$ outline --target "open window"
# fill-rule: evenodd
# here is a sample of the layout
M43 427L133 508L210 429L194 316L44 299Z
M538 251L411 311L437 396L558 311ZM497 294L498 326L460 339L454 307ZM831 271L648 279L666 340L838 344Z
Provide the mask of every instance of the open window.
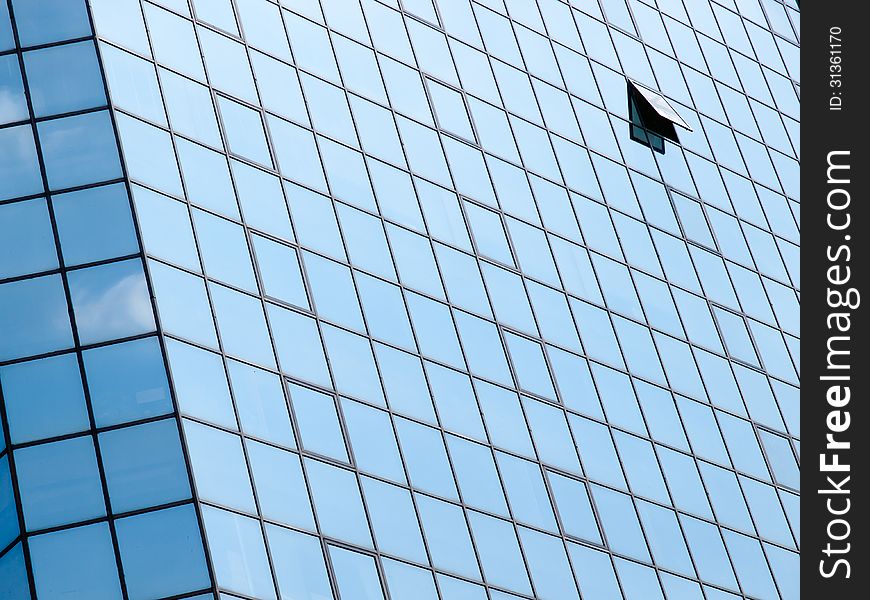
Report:
M664 138L679 143L675 127L676 125L691 132L691 129L664 97L660 94L631 80L627 80L628 102L630 125L630 136L633 140L650 147L657 152L664 153L665 149Z

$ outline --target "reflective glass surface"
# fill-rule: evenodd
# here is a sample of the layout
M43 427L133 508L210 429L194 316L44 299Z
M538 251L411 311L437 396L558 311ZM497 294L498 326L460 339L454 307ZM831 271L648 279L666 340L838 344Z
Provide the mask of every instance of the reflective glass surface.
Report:
M0 452L0 512L5 459L21 499L1 533L0 580L21 581L23 546L30 552L37 597L115 597L144 598L174 597L358 599L795 598L799 524L799 267L799 10L792 0L603 0L568 4L561 0L116 0L16 0L0 4L0 375L8 425ZM627 79L668 110L677 135L650 140L629 109ZM93 550L88 566L58 560L71 546Z

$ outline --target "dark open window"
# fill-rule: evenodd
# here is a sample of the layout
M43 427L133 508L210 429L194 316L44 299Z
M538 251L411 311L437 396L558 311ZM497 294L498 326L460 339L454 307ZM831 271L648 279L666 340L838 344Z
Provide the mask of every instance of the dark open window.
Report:
M648 146L657 152L664 153L665 149L665 138L675 142L679 142L676 131L675 124L691 132L691 129L661 94L627 79L629 121L631 139Z

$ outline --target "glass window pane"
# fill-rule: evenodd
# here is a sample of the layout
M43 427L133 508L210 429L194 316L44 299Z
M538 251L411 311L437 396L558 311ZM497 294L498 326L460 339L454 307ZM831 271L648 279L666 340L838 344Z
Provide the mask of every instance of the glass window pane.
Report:
M341 406L356 464L361 470L402 483L406 481L397 444L388 413L373 408L358 402L347 399L341 399Z
M182 197L183 193L178 167L172 147L170 134L136 119L119 114L117 120L119 135L124 151L124 156L129 176L162 191Z
M136 259L70 272L68 276L71 297L80 342L86 344L146 333L154 330L155 324L149 292L140 260Z
M0 339L0 360L6 360L58 350L72 346L73 342L66 301L60 276L52 275L0 285L0 329L5 333Z
M206 293L205 284L203 280L171 267L152 261L149 266L162 326L169 332L211 347L217 348L216 332Z
M184 413L233 429L237 428L224 369L220 356L173 340L168 340L167 351L172 371L173 382L180 410Z
M201 55L199 51L192 24L188 21L169 12L146 3L144 10L154 50L154 57L157 61L173 68L184 74L194 77L200 80L204 80L204 72Z
M116 529L126 585L130 600L142 600L179 594L208 587L210 583L196 515L192 504L117 520Z
M266 530L280 593L282 598L294 598L327 599L332 598L332 594L320 542L317 538L272 525L267 525Z
M331 326L326 326L322 329L335 380L335 386L338 391L384 406L383 393L374 360L370 343L368 339Z
M211 94L208 88L182 76L161 68L159 72L167 110L173 130L215 147L222 148L222 145Z
M83 357L95 422L98 427L107 426L168 413L173 409L161 350L157 338L147 338L115 345L104 346L83 352Z
M95 188L53 196L52 201L65 264L69 266L137 253L140 251L131 214L128 196L123 183Z
M166 118L155 71L153 64L126 52L109 45L102 45L101 50L108 86L111 92L113 105L130 111L137 115L162 125L166 125ZM101 34L106 35L105 31L101 29Z
M548 472L548 477L558 510L563 529L566 534L597 543L601 543L601 538L596 519L592 509L587 488L584 483L553 472Z
M79 367L75 354L68 354L34 361L14 364L0 368L0 377L11 439L12 443L22 443L85 430L89 428L89 422Z
M91 437L80 437L73 439L19 449L14 454L23 511L28 530L36 530L98 517L105 515L105 506L93 443Z
M581 592L585 598L596 598L618 600L622 598L612 562L608 554L588 547L569 542L568 546L572 561L579 584Z
M37 127L49 185L51 189L61 189L89 183L98 182L120 177L121 171L116 140L108 112L100 111L38 123Z
M227 589L266 600L275 600L276 595L266 553L262 530L259 522L253 519L208 506L203 506L203 518L213 565L218 585Z
M227 139L228 149L232 152L255 162L272 167L272 160L266 140L261 115L257 112L238 103L218 96L218 103Z
M3 104L0 108L0 124L4 124L28 119L29 115L18 58L15 53L0 57L0 97L4 98ZM0 30L3 28L1 16L0 18ZM3 35L1 30L0 36Z
M294 249L257 235L252 235L251 238L254 248L265 295L307 309L309 305L297 254Z
M575 599L580 600L562 540L557 537L551 536L526 528L519 528L519 533L527 558L536 593L541 598Z
M437 430L405 419L396 419L395 424L411 482L413 486L425 491L444 497L458 499L457 492L441 433Z
M498 451L496 457L511 507L513 516L515 520L556 532L557 530L553 512L539 465Z
M298 378L331 387L331 380L327 369L326 360L316 322L309 317L269 304L267 308L279 361L283 372Z
M282 192L280 180L276 177L246 164L233 160L231 164L240 203L245 222L249 226L263 231L284 239L293 241L294 237L291 227L286 201Z
M190 497L190 486L175 419L169 419L106 432L99 434L99 444L113 512L119 513L180 500Z
M100 34L105 37L145 55L150 57L150 49L143 19L141 5L135 0L92 0L91 4L95 25Z
M352 598L356 600L383 600L384 597L374 559L370 556L361 554L333 546L329 546L329 552L338 585L339 592L343 598Z
M6 50L14 48L16 44L14 38L11 25L8 5L0 5L0 50Z
M592 494L599 512L604 532L610 547L616 551L642 560L649 561L649 555L638 518L630 496L601 487L592 485Z
M249 435L288 447L295 447L295 439L280 378L276 375L230 359L227 364L242 431Z
M239 210L233 193L230 175L225 156L199 145L176 136L175 140L188 198L193 203L238 220Z
M0 278L14 277L57 268L58 263L49 213L45 200L41 198L22 202L0 205Z
M0 559L0 592L11 598L20 599L27 599L31 594L30 589L22 546L19 542L5 553ZM2 27L2 21L0 21L0 27ZM2 29L0 29L0 35L2 35ZM2 14L0 14L0 19L2 19Z
M314 531L315 527L311 505L302 471L301 463L298 455L256 442L247 442L248 458L250 463L261 511L265 518L276 520L286 524Z
M461 507L426 496L415 494L430 553L435 567L477 579L481 579L466 522Z
M531 589L528 576L526 572L515 532L512 525L505 521L474 512L469 512L469 517L486 579L489 583L519 592L531 595Z
M227 353L261 365L275 367L275 361L261 303L259 300L225 287L211 284L210 288L213 304L224 348Z
M348 462L348 457L333 397L308 388L291 384L289 387L296 420L299 428L302 445L306 450L334 458L343 462Z
M491 450L487 447L447 434L446 438L453 466L464 503L507 517L508 513L507 506L495 466Z
M353 473L315 460L307 459L303 462L308 473L313 497L322 532L326 535L349 541L365 547L372 547L372 539L369 531L357 481Z
M0 200L37 193L42 193L43 189L32 129L28 124L22 126L0 129Z
M83 2L70 2L66 0L15 0L12 4L19 36L22 46L31 46L91 35L91 31L86 7Z
M184 429L190 460L198 494L205 499L214 501L223 505L256 514L255 503L246 461L243 452L241 438L214 428L185 420Z
M256 94L252 72L244 46L222 35L201 27L197 27L200 43L212 86L251 103L257 103L258 99ZM213 0L198 3L212 5L218 4Z
M379 550L383 552L422 563L427 562L419 525L411 499L410 493L403 489L364 476L362 482L366 500Z
M38 117L71 112L99 106L106 104L106 97L102 78L93 42L87 41L78 43L52 47L28 52L23 55L34 114Z
M122 598L115 558L108 523L98 523L92 525L50 533L32 538L29 542L36 592L39 598L58 600L72 595L100 600L117 600Z
M417 598L421 600L437 600L438 596L435 586L434 579L431 572L404 563L389 559L383 559L383 566L388 587L392 598Z

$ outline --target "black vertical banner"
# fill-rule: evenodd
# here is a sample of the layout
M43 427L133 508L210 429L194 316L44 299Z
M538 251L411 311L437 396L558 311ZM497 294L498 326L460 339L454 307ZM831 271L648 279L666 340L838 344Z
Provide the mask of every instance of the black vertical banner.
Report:
M847 0L802 2L801 63L801 137L802 269L802 367L801 372L802 452L801 585L803 597L845 600L870 598L870 565L867 560L867 546L870 542L866 526L868 478L867 466L870 429L867 410L870 369L867 350L867 279L870 220L867 209L870 162L865 81L870 73L870 49L866 2Z

